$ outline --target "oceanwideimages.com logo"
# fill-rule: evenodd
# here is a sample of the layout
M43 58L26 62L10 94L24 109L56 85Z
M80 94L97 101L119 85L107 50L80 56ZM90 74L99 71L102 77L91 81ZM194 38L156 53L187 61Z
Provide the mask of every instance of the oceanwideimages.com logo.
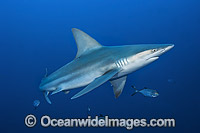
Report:
M147 119L132 119L114 118L109 118L108 116L102 117L104 118L100 117L96 116L97 117L93 118L91 116L87 116L89 117L84 119L83 118L79 119L80 118L73 118L75 119L69 118L61 119L51 118L51 117L47 115L40 117L40 125L43 127L124 127L129 130L133 129L135 127L175 127L175 119L151 119L148 124ZM25 125L28 127L33 127L36 125L37 121L36 117L33 115L27 115L25 119Z

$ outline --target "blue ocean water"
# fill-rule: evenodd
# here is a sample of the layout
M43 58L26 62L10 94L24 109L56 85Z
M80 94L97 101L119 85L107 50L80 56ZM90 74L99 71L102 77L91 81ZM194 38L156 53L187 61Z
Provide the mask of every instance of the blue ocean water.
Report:
M32 128L25 127L24 118L29 114L33 114L38 118L44 115L48 115L54 118L82 118L87 117L87 110L90 106L92 116L101 114L116 118L172 118L176 119L176 128L135 128L130 131L137 132L152 132L156 133L165 132L198 132L200 124L200 96L199 82L200 66L199 58L200 42L200 9L198 0L123 0L62 0L58 1L48 0L37 0L31 1L27 0L15 1L0 1L0 56L1 60L0 71L1 94L0 98L1 102L0 111L0 130L2 133L19 132L60 132L124 132L129 130L122 128L51 128L43 128L38 124ZM77 50L75 42L71 32L74 27L84 31L93 37L103 45L109 46L120 45L148 43L171 43L176 44L174 48L165 54L161 56L159 60L129 75L122 95L115 100L112 88L108 82L99 87L86 95L74 100L69 100L73 95L77 93L80 89L73 90L67 95L60 93L49 98L52 100L52 105L48 105L38 87L41 80L45 74L45 68L48 68L48 73L52 72L74 59ZM129 96L135 91L130 87L133 83L138 89L146 86L152 89L156 89L160 95L156 98L146 98L141 95ZM33 106L33 101L37 99L41 101L39 107L35 110ZM168 82L171 79L176 82Z

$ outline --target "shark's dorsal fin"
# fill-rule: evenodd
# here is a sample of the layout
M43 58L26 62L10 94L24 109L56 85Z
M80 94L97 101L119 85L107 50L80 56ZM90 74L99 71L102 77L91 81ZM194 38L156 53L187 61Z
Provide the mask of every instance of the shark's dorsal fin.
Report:
M87 34L80 30L75 28L72 28L72 32L76 42L78 51L77 50L76 58L80 57L82 54L95 49L102 47L98 42Z

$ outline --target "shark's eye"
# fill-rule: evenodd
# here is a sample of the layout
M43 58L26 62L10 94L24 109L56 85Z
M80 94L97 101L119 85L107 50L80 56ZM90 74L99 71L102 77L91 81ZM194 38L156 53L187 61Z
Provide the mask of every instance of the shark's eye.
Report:
M152 52L156 52L158 50L156 49L152 49Z

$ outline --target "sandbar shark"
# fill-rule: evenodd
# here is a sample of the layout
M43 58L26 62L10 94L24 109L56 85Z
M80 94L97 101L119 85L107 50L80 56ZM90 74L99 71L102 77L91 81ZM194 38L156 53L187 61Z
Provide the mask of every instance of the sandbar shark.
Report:
M70 62L54 72L48 76L42 79L41 83L38 88L44 93L45 98L49 104L52 104L48 96L51 92L51 95L55 94L62 91L66 92L73 89L86 86L85 88L73 96L71 99L77 98L91 91L101 85L107 81L109 81L113 87L114 94L117 99L122 92L127 78L127 75L153 62L159 58L159 56L166 52L175 46L172 44L140 44L134 45L112 46L104 46L102 45L94 39L84 32L76 28L72 28L72 32L76 42L78 51L77 52L75 59Z

